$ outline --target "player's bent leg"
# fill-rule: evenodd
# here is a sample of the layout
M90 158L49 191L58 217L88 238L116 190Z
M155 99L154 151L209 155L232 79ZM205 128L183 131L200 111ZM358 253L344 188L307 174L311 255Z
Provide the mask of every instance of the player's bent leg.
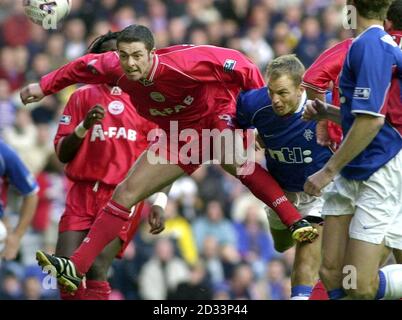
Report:
M327 215L324 220L324 225L322 233L322 260L319 272L320 278L324 284L331 299L335 299L342 298L345 294L342 288L342 282L343 276L342 272L346 249L349 237L349 225L353 215L331 216Z
M128 220L131 213L131 206L134 205L151 194L170 184L179 177L185 173L179 166L168 164L163 164L164 160L159 164L151 164L147 158L147 152L144 152L130 171L127 177L119 186L115 192L113 197L98 216L91 228L87 236L79 247L69 259L61 257L51 256L41 251L37 251L37 259L42 268L49 267L56 268L58 280L61 285L65 286L67 290L73 292L77 290L84 276L88 271L96 258L107 244L117 237L123 226Z
M120 250L122 245L122 242L120 238L116 238L105 247L101 253L95 260L93 264L89 270L86 275L87 281L92 280L107 281L107 274L110 267L114 259Z
M283 190L280 186L267 170L263 169L258 163L246 163L245 165L251 165L252 169L251 171L242 171L246 174L237 175L238 170L235 165L226 164L222 164L223 169L237 178L259 199L275 211L284 225L288 227L291 232L292 236L296 241L303 242L311 242L318 238L318 232L308 221L304 220L300 214L290 201L287 198Z
M296 243L296 249L295 258L291 275L291 280L292 288L291 299L300 300L306 300L310 297L313 287L316 283L318 278L318 274L321 262L321 238L312 243ZM317 224L312 224L318 231L321 236L323 226Z
M57 242L56 247L55 255L60 256L68 257L72 255L72 254L79 246L88 233L88 230L84 230L82 231L67 231L59 233Z

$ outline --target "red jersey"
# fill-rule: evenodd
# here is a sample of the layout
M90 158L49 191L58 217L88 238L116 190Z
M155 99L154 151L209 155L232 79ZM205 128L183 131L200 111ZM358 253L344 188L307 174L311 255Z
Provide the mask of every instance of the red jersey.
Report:
M204 45L200 46L178 46L157 50L153 60L153 64L147 78L139 81L132 81L127 78L120 66L118 54L114 52L109 52L102 54L89 54L75 60L41 78L40 86L46 95L54 93L70 85L78 82L91 83L106 83L117 85L129 94L131 101L141 116L156 123L162 128L168 130L170 121L174 120L178 121L179 129L188 128L205 116L222 108L229 107L235 111L237 93L241 90L255 89L264 86L263 78L257 67L247 58L239 52L235 50L211 46ZM218 91L226 94L219 94L220 99L215 102L215 94L210 94Z
M346 39L322 53L308 70L304 73L302 86L311 88L316 91L324 94L330 88L332 82L332 104L340 107L339 86L339 77L348 51L352 43L353 39ZM394 127L402 129L402 80L395 77L391 83L391 87L389 93L389 98L385 111L386 115L386 119L392 123ZM342 133L341 128L336 124L329 122L328 127L329 134L332 140L338 143L340 142ZM402 32L393 30L390 34L398 45L402 48Z
M305 87L309 87L319 93L325 94L328 89L332 88L332 95L333 99L332 103L337 106L340 106L339 95L339 78L346 55L352 43L353 39L349 38L324 51L306 71L303 77L302 85Z
M57 151L63 137L70 135L78 124L85 118L89 110L97 104L101 104L106 111L104 119L90 128L74 158L66 165L65 170L67 176L74 181L99 181L109 185L116 185L121 182L134 162L148 145L147 137L148 131L157 126L138 115L127 94L117 87L112 88L105 84L99 85L88 85L81 88L72 94L63 112L54 141L55 146Z

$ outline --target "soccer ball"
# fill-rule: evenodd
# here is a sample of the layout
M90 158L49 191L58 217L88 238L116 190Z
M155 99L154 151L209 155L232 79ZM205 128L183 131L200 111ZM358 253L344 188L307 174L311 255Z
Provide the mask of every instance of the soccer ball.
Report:
M7 230L5 226L1 220L0 221L0 253L2 252L5 246L5 242L7 235Z
M69 14L71 7L72 0L24 0L23 4L25 11L25 13L30 20L36 24L44 26L46 29L46 26L56 28L56 24L66 16Z

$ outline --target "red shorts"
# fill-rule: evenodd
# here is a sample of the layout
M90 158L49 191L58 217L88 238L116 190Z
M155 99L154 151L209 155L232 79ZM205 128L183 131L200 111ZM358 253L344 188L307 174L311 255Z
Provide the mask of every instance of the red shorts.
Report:
M221 132L226 129L232 131L238 128L235 121L235 112L229 108L220 112L203 116L198 122L194 123L187 127L172 128L171 126L169 131L166 130L166 137L159 137L155 142L150 145L149 149L153 151L158 155L171 163L176 164L182 168L189 176L205 162L209 160L213 160L213 139L207 137L205 141L205 130L211 130L216 129Z
M94 182L73 182L67 194L65 210L59 222L59 233L67 231L80 231L89 230L96 219L101 210L111 198L115 187L99 183L96 189ZM120 257L135 233L141 220L141 210L143 206L142 202L137 205L135 211L122 229L118 236L123 242L122 248L117 257Z

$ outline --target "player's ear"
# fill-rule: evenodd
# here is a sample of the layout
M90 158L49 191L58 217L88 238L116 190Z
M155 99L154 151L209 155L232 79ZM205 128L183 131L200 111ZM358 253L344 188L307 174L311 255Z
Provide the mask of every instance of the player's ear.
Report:
M303 94L305 90L305 88L301 85L299 85L298 92L298 97L300 98Z
M393 30L393 25L392 21L391 21L387 19L385 19L384 22L384 27L385 31L389 33L390 32Z

